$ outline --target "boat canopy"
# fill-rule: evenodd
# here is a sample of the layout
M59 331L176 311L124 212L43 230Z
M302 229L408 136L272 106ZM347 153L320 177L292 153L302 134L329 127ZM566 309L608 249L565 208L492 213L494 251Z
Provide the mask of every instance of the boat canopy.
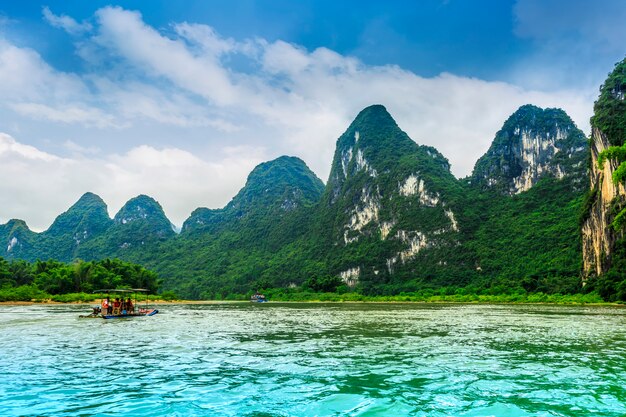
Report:
M111 292L124 293L147 292L149 292L149 290L148 289L101 289L93 291L93 293L107 293Z

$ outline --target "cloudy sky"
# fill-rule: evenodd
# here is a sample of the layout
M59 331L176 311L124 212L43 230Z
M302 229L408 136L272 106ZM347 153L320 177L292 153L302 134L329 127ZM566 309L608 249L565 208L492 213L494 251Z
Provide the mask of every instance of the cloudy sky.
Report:
M437 147L451 161L453 173L460 178L469 174L477 158L484 153L505 119L523 103L563 108L587 134L597 89L615 63L626 55L626 5L620 0L474 0L375 1L283 0L270 1L234 0L228 2L141 0L116 2L51 0L44 3L0 0L0 224L11 218L23 218L33 230L42 231L86 191L96 192L107 202L111 216L131 197L144 193L157 199L177 227L197 207L221 208L238 192L253 166L284 154L301 157L322 180L327 180L335 142L360 110L374 103L384 104L399 124L416 142Z

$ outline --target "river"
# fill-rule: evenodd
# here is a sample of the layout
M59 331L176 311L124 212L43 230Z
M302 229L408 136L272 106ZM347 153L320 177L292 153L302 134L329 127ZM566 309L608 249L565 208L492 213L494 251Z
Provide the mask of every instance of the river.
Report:
M605 416L626 415L626 309L614 307L576 307L531 305L393 304L269 304L232 303L192 305L161 305L157 316L125 320L77 319L89 306L61 305L0 306L0 415L29 415L254 416Z

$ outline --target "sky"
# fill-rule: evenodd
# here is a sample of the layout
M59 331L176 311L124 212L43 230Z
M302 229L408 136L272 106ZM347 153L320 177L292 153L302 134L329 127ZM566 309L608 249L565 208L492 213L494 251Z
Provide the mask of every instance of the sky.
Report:
M248 173L258 164L286 154L300 157L325 182L328 176L336 141L363 107L381 103L416 143L434 146L449 159L456 177L469 176L476 160L484 153L507 117L523 104L563 108L586 134L599 87L615 64L626 56L626 4L620 0L424 0L420 1L232 0L227 2L146 0L142 1L57 0L20 2L0 0L0 223L20 217L35 231L43 231L88 190L103 197L112 217L129 198L145 193L160 202L171 221L179 227L196 207L222 208L245 183Z

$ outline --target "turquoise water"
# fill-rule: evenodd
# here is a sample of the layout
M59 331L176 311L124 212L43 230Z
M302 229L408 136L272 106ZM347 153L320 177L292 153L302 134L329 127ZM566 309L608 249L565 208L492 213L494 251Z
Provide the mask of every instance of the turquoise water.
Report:
M626 412L626 309L599 307L450 305L320 304L266 304L165 305L155 317L126 320L77 319L86 306L0 306L0 415L55 415L291 416L625 416Z

